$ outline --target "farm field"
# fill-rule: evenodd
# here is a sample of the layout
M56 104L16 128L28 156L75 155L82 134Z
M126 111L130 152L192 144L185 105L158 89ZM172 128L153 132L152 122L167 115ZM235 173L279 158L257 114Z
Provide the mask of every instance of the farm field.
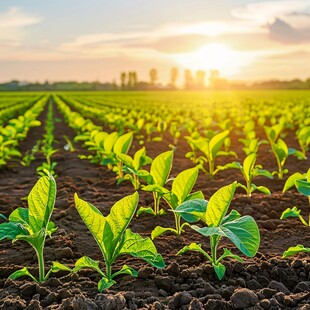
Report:
M122 92L118 92L0 93L0 309L245 309L310 309L310 169L310 91L184 91ZM40 177L52 180L51 174L55 179L57 190L55 206L50 218L58 228L44 243L45 274L55 260L73 269L77 260L86 255L99 263L100 268L105 272L103 256L93 236L81 218L82 202L74 199L74 195L98 208L104 216L109 215L112 205L137 191L139 198L129 225L130 230L145 238L152 236L155 247L165 262L165 267L157 269L154 253L148 259L137 249L119 257L112 266L112 272L118 272L125 264L136 270L137 274L129 268L122 274L105 282L96 270L87 268L74 273L64 269L37 283L28 277L7 279L12 273L26 266L35 279L39 277L37 253L23 240L12 241L5 237L10 233L1 231L1 225L8 222L11 212L20 207L28 208L27 197ZM180 227L190 216L184 211L199 205L192 217L206 219ZM224 247L233 253L212 265L204 253L220 256L225 252ZM199 250L176 254L191 243L200 244L205 252ZM304 245L293 255L283 258L283 252L298 245ZM217 221L211 213L211 205L215 213L225 211ZM223 218L226 213L233 216L226 221L226 227ZM212 203L203 203L203 198L208 201L216 192ZM222 238L212 239L216 228L215 235ZM102 291L98 294L98 281ZM153 160L164 153L160 160ZM214 230L200 229L207 226ZM183 209L177 209L183 202Z

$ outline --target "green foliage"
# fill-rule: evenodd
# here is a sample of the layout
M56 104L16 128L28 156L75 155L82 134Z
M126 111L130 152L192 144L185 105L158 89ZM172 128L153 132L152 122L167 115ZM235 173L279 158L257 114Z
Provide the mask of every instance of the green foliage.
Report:
M147 176L148 172L142 169L140 169L144 166L152 163L152 159L148 156L146 155L146 151L145 147L143 147L135 153L133 157L128 156L130 155L124 154L122 153L118 154L118 158L120 159L123 164L123 171L126 173L123 178L118 180L118 184L125 180L129 180L132 184L133 185L135 190L136 190L140 189L141 185L140 181L140 177Z
M218 278L222 279L225 273L226 267L220 262L225 258L230 257L242 261L239 256L231 253L228 249L224 249L224 253L219 257L217 257L217 250L221 237L228 237L242 253L252 258L258 250L260 242L260 236L257 224L253 218L249 216L241 216L237 211L233 210L226 216L227 212L237 186L236 181L230 185L221 188L211 197L209 201L198 199L191 201L186 201L176 208L175 212L179 214L182 218L190 222L194 222L201 220L206 226L202 227L195 225L191 225L191 228L204 236L209 237L210 241L211 255L204 251L200 244L193 243L180 250L177 254L181 254L190 250L198 251L206 257L212 265Z
M99 247L103 255L105 266L105 274L99 267L99 263L85 256L78 260L75 265L74 273L83 268L91 268L96 270L102 277L98 284L98 290L101 291L115 284L114 278L118 275L123 274L129 274L133 276L137 276L137 272L132 268L125 265L118 272L112 273L112 265L120 255L129 255L140 258L158 268L163 268L165 265L161 255L157 253L155 246L150 238L144 238L127 228L136 210L138 202L138 192L126 197L115 203L108 216L104 217L96 207L82 200L75 194L74 198L77 210L86 225L91 232Z
M172 189L166 193L163 197L168 204L171 210L174 210L185 201L189 201L195 199L203 199L204 197L203 193L200 191L190 194L196 182L199 172L198 168L192 168L183 171L177 175L172 184ZM179 236L184 231L183 228L189 224L185 222L181 226L181 218L178 213L174 212L175 224L175 228L166 228L158 226L153 230L151 235L152 239L153 239L167 232L171 232Z
M23 240L29 243L34 249L38 258L39 272L39 278L37 279L32 275L26 267L19 270L10 275L9 278L14 279L24 276L28 276L38 283L45 281L51 272L56 272L60 270L70 270L69 268L55 261L53 265L46 275L45 274L44 261L43 254L46 236L51 236L51 234L57 230L54 224L50 219L54 207L56 195L56 184L53 176L46 171L49 174L40 178L32 189L28 197L28 208L18 208L11 213L7 222L0 224L0 240L6 239L10 239L14 241Z
M210 139L201 137L196 140L192 140L191 143L205 155L201 157L200 155L199 160L203 162L208 162L209 166L209 168L208 173L212 176L213 176L218 172L217 168L215 171L215 160L217 156L226 156L231 155L236 156L235 152L231 151L229 152L225 151L221 151L221 149L224 143L226 138L228 138L229 134L229 130L225 130L225 131L219 133L215 135ZM207 172L203 167L203 165L199 165L200 168L206 172Z
M287 251L284 252L282 257L285 258L301 253L310 253L310 248L305 248L303 245L299 244L298 245L294 247L290 247Z
M270 190L264 186L257 186L252 183L253 178L257 176L265 176L269 178L273 178L272 174L268 170L263 170L261 165L256 165L256 161L257 155L256 153L250 153L244 160L242 165L238 162L229 163L224 166L218 166L217 169L219 171L231 168L240 170L245 180L246 185L240 184L237 184L246 191L248 197L251 197L252 192L256 190L266 194L270 194Z
M145 208L141 206L136 214L138 215L144 212L155 215L159 215L164 213L164 210L160 209L160 200L164 195L170 192L164 187L166 183L170 173L172 165L173 159L173 155L174 155L173 151L168 151L158 155L153 161L151 165L149 173L145 170L143 175L140 175L141 179L146 180L144 181L148 184L141 189L148 192L152 192L154 201L154 205L153 209L150 207Z

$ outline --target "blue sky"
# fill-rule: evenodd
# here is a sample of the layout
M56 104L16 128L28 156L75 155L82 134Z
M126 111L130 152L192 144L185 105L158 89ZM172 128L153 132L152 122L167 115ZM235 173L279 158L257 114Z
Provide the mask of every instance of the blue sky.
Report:
M0 8L0 82L14 79L39 81L50 80L81 80L119 81L120 71L136 70L140 79L148 80L148 71L153 67L157 68L160 81L167 83L171 66L177 66L181 71L187 68L194 71L201 69L206 71L218 69L223 77L239 80L249 80L279 78L307 78L310 73L310 0L247 1L243 0L230 1L226 0L211 1L203 0L161 0L153 1L131 0L104 1L94 0L55 0L51 1L27 0L2 0Z

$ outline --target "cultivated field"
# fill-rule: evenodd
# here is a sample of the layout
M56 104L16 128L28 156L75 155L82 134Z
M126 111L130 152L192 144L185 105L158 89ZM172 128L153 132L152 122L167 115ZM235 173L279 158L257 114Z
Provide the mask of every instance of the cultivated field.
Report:
M283 91L195 92L181 91L127 92L0 93L0 309L167 309L309 309L310 299L310 151L310 91Z

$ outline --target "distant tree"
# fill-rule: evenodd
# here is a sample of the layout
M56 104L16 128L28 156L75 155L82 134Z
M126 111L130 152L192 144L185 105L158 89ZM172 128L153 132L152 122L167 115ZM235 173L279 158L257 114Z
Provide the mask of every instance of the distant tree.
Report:
M133 87L136 87L138 80L137 76L137 72L135 71L133 71L132 74Z
M201 88L200 89L205 87L205 82L206 72L202 70L197 70L196 72L195 83L197 88Z
M128 88L134 88L136 86L137 82L137 73L135 71L132 71L128 72Z
M193 78L192 73L189 69L185 69L184 73L185 87L186 89L190 89L192 87L193 83Z
M152 68L149 73L150 77L150 81L151 85L155 85L156 82L158 78L157 70L154 68Z
M179 74L178 68L174 67L172 69L171 67L170 78L170 84L175 87L175 84Z
M220 77L220 72L217 70L210 70L209 85L211 88L215 87L215 86L217 82L218 79L219 81Z
M126 73L127 72L121 72L121 88L124 89L125 87Z

